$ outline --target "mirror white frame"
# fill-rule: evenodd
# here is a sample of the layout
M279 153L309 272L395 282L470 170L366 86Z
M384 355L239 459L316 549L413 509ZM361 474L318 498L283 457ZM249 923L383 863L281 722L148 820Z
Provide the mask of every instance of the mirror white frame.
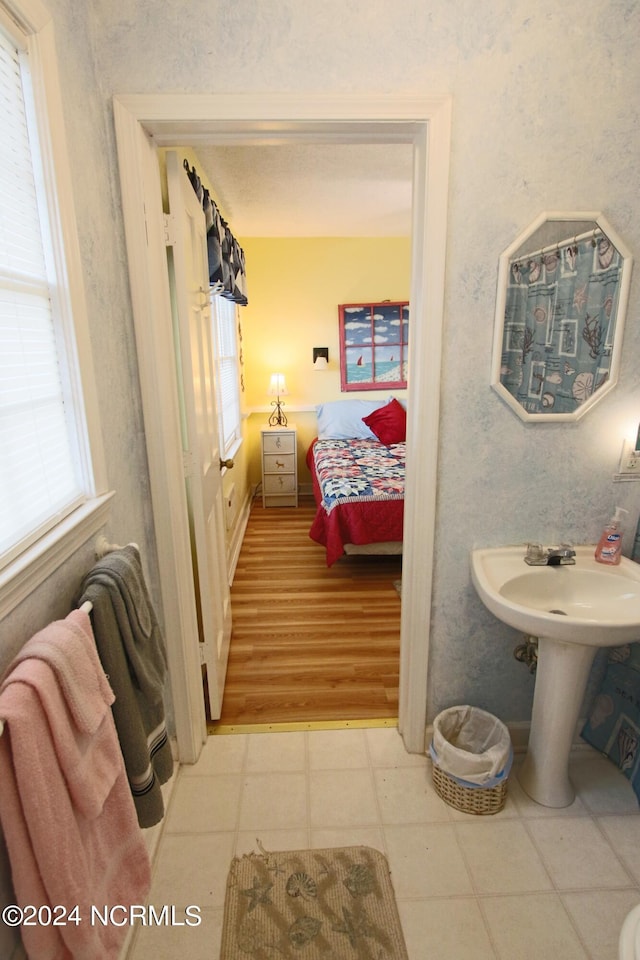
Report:
M491 377L491 386L521 419L528 422L547 422L574 421L580 418L615 386L618 376L632 268L632 257L627 247L602 214L598 212L543 212L531 223L501 255L499 259L496 306ZM622 258L622 266L609 369L606 381L599 386L571 412L529 412L520 402L502 383L503 361L503 348L507 294L512 262L517 253L519 258L527 255L525 244L547 224L570 222L572 234L578 223L584 222L586 231L599 230L610 240ZM547 246L538 243L537 255L547 250ZM558 245L555 240L547 245L550 252Z

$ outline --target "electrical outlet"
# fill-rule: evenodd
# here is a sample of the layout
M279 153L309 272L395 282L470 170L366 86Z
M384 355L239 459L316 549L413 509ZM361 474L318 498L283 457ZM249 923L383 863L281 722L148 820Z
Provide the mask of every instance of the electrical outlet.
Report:
M640 451L635 449L631 441L625 441L619 467L619 473L622 474L636 476L640 477Z

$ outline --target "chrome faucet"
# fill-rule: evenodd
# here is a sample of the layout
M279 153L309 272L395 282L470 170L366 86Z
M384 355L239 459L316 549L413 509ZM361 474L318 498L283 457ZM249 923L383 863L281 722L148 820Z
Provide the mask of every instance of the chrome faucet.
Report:
M549 566L575 564L576 560L576 556L575 551L571 545L565 543L561 544L557 547L551 547L544 549L539 543L529 543L527 546L527 552L524 559L527 564L537 566Z

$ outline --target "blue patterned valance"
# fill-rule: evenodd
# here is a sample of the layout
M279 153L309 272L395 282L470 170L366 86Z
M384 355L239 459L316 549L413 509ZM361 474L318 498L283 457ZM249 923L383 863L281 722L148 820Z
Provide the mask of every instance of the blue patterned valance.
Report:
M206 224L208 257L211 292L242 305L248 305L245 259L244 253L238 242L231 232L228 224L222 217L208 189L204 187L195 167L191 167L185 158L183 164L192 186L203 208Z
M572 414L609 378L622 271L623 258L609 239L597 228L587 237L569 239L537 253L510 260L501 361L500 383L529 414Z

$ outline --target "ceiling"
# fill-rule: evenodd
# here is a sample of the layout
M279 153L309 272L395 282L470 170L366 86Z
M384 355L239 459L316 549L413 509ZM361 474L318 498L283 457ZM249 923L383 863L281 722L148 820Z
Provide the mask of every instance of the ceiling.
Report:
M196 146L196 153L203 172L214 188L222 214L237 237L364 237L409 236L411 232L412 182L413 151L410 143L363 144L282 142L277 144L249 146Z

